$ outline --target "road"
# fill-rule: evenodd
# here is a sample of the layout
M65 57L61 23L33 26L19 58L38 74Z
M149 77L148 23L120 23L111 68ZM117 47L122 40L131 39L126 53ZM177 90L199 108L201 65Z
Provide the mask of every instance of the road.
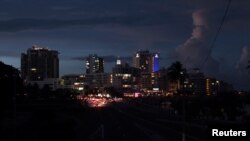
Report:
M203 141L207 140L208 131L210 131L206 126L194 123L184 123L180 117L176 116L171 116L165 111L156 110L134 105L128 101L116 102L100 107L85 108L81 106L77 107L73 104L72 105L63 103L55 104L35 104L29 105L23 108L17 107L17 124L13 130L11 129L13 126L11 120L2 120L3 125L0 129L0 141L10 141L16 139L30 141L58 140L65 141L182 141L182 136L185 130L185 141ZM14 134L17 137L13 137Z
M166 141L177 140L181 141L182 133L182 126L175 126L175 128L170 124L166 125L166 121L162 120L160 115L154 115L145 112L137 111L130 107L126 104L118 103L120 104L114 104L110 106L105 107L101 107L89 109L88 115L85 116L82 122L84 128L77 130L83 133L77 133L83 135L79 138L86 140L93 141L118 141L116 140L123 141Z

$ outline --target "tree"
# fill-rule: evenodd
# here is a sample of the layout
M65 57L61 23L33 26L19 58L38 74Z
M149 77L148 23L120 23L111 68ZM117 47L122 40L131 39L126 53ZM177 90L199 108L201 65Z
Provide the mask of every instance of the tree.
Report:
M34 83L33 86L30 82L26 87L26 91L28 95L28 98L31 99L36 99L40 97L40 91L39 87L37 83Z
M105 91L111 95L113 97L122 97L123 96L122 92L117 89L113 87L105 87Z
M41 89L42 94L41 92L41 96L45 99L49 99L50 98L52 94L52 90L48 84L47 85L43 85L45 86Z
M177 91L181 89L182 87L183 89L183 86L184 82L187 77L186 69L182 67L184 66L178 61L177 61L173 63L172 64L167 70L167 75L170 82L177 84Z
M18 94L22 93L22 84L23 86L22 80L19 75L19 71L15 68L9 65L7 65L0 61L0 84L1 88L0 99L0 111L5 110L9 110L13 109L14 103L15 105L15 100Z

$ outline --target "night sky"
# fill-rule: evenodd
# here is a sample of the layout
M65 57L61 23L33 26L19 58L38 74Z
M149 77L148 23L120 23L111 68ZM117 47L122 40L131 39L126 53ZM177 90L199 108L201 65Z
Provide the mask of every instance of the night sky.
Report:
M20 55L33 45L36 45L60 51L60 75L78 73L85 73L85 68L83 58L89 54L97 54L104 57L105 61L105 71L110 72L117 56L120 56L126 59L131 56L138 50L143 50L147 49L153 52L159 52L161 57L160 63L161 67L167 67L173 62L177 60L181 61L185 67L190 68L196 67L201 68L208 76L215 77L233 84L235 88L239 89L250 90L250 75L247 71L246 66L250 56L250 0L232 0L225 20L220 33L213 46L211 46L221 22L229 0L119 0L0 0L0 60L15 67L20 68Z

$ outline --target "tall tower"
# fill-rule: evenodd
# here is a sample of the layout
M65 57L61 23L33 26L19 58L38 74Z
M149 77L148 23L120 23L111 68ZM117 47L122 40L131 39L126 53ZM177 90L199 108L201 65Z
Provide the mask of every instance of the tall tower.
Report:
M59 78L59 64L58 51L47 49L49 48L43 48L35 46L31 46L33 47L28 49L26 54L24 53L21 54L21 74L23 79L30 81L40 81L49 78Z
M95 54L94 55L90 54L86 59L86 74L100 73L104 73L104 62L103 58L99 57Z
M134 67L138 68L140 69L142 73L150 73L155 72L159 70L159 54L157 53L151 53L147 50L145 51L139 51L134 54L133 59L133 63Z

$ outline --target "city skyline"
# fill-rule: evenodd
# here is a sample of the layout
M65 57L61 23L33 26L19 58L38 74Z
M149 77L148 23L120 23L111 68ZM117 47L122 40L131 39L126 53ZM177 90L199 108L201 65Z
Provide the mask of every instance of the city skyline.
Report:
M75 0L71 1L63 0L59 2L53 1L41 1L37 3L26 1L13 0L11 1L0 1L0 43L0 60L4 62L20 69L20 59L21 53L34 44L44 47L48 47L52 49L60 51L60 74L81 73L85 72L84 62L83 58L88 56L88 54L97 54L102 57L104 57L106 72L110 72L115 63L113 59L118 56L127 58L132 56L137 50L149 50L153 52L159 52L161 58L160 67L168 67L174 61L179 60L187 67L202 67L202 71L211 76L229 82L239 89L250 89L249 74L245 68L250 55L249 46L250 43L249 36L250 29L249 24L249 16L248 1L232 1L224 24L211 52L208 51L223 16L228 1L192 1L188 2L184 1L165 1L159 0L154 2L137 0L135 1L118 1L111 0L103 2L95 0L93 1L79 1ZM203 66L204 56L209 56L205 66Z
M79 58L80 59L84 62L85 70L84 68L83 72L77 74L77 73L58 74L56 75L60 75L60 78L69 75L77 75L80 77L82 74L86 74L86 76L89 74L87 71L87 64L89 60L89 58L92 58L93 56L94 61L101 59L101 60L103 64L102 69L103 69L102 72L100 72L90 73L91 74L96 74L94 73L108 75L108 73L111 74L113 73L109 71L104 71L104 67L105 68L107 68L105 70L114 69L115 66L116 68L117 63L121 64L135 66L136 68L136 63L135 65L136 60L133 60L141 56L143 60L148 61L143 55L147 55L145 56L156 58L157 60L156 66L154 65L149 67L152 67L152 72L156 72L156 73L162 69L164 70L170 66L159 68L159 57L160 59L159 53L153 53L148 50L140 50L136 52L129 57L122 57L116 56L118 57L112 56L98 56L98 54L89 54L88 56ZM58 55L58 51L56 50L52 50L49 48L45 48L38 46L35 45L30 48L27 49L27 54L23 53L20 55L22 56L20 59L22 64L23 57L27 56L31 49L38 53L39 51L42 55L43 53L43 51L50 52L56 52ZM109 62L113 62L113 66L110 68L105 67L105 60L102 58L106 58L108 61ZM205 76L204 79L212 79L220 81L224 81L226 80L217 79L219 78L208 76L210 75L205 74L206 78ZM195 70L200 69L198 68L191 68L187 70L190 74ZM154 62L151 61L152 64L156 63L153 61ZM237 88L236 88L236 90L242 90ZM153 70L153 69L157 69L158 71ZM143 69L139 66L137 66L137 67ZM31 69L32 72L34 68ZM23 73L21 69L21 73ZM60 67L60 66L61 65L57 66ZM47 58L42 58L45 59Z

